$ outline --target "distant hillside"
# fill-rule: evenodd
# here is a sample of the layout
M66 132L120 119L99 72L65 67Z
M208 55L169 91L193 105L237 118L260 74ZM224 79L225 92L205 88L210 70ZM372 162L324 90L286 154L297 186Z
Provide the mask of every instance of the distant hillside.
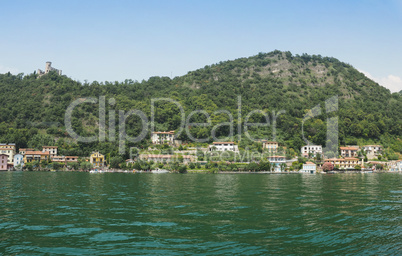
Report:
M100 143L82 144L73 142L64 129L64 113L69 104L77 98L106 96L106 101L113 97L116 103L112 106L107 104L107 121L109 109L120 110L140 109L150 118L151 98L168 97L181 103L187 115L193 110L202 109L211 114L212 125L228 121L228 114L212 112L224 109L233 114L236 133L237 121L237 97L241 95L242 113L242 124L249 111L260 109L268 113L285 109L286 113L279 116L277 126L278 140L281 144L298 152L304 142L301 135L301 120L308 110L319 104L323 107L323 114L307 122L305 128L306 134L310 141L319 144L325 144L326 118L324 107L325 100L335 95L339 96L339 112L330 114L339 116L340 144L382 143L393 151L402 153L402 93L393 93L369 79L350 65L342 62L334 58L303 54L294 56L289 52L274 51L269 53L260 53L255 56L222 62L193 71L183 76L172 79L165 77L152 77L146 81L103 82L81 83L53 73L37 78L37 74L23 75L1 74L0 80L0 142L16 142L18 147L37 146L42 143L55 143L60 146L62 154L83 155L95 149L107 150L116 153L115 143ZM74 129L82 135L96 134L98 121L98 104L82 104L75 110ZM180 123L180 114L174 104L163 102L156 103L155 127L159 130L176 130ZM272 139L272 126L264 128L251 129L250 133L257 139ZM196 138L204 138L211 134L211 127L191 127L190 131ZM138 134L141 128L138 118L134 117L127 122L129 134ZM216 130L217 136L226 136L229 131L228 126L223 126ZM257 114L251 117L250 122L264 122L262 116ZM194 115L192 122L206 121L203 115ZM245 139L240 143L240 147L253 146L251 142ZM150 141L144 141L135 145L145 147ZM186 135L182 134L181 139L188 140Z

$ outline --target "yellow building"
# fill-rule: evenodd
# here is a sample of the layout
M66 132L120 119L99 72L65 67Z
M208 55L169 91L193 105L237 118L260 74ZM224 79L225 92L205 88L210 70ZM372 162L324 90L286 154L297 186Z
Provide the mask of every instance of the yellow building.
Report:
M356 165L361 165L362 164L358 158L348 157L344 157L346 158L337 158L327 159L323 162L328 162L333 164L334 166L338 165L340 169L355 169Z
M12 143L8 144L2 144L4 143L0 144L0 154L4 154L9 156L8 157L7 163L9 164L13 164L14 162L14 157L16 150L15 144Z
M49 152L35 151L26 151L23 158L24 164L34 161L46 161L50 160L50 154Z
M95 168L103 167L104 165L105 159L104 155L103 155L98 152L93 152L90 157L90 162L93 166Z
M263 148L263 150L265 150L271 153L277 153L278 151L278 146L279 148L278 142L272 141L262 140Z

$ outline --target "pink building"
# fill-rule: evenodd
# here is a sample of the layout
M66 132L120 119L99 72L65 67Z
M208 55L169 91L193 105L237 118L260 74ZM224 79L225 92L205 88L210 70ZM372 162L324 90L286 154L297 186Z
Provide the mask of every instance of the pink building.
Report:
M7 167L8 155L4 154L0 154L0 171L7 171Z

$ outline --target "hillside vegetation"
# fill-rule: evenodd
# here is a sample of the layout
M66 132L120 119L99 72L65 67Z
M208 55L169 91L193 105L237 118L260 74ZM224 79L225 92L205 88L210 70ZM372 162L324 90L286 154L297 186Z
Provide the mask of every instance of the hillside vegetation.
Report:
M193 71L183 76L171 79L167 77L152 77L146 81L102 82L83 83L53 73L37 78L37 74L22 75L0 74L0 143L16 143L18 147L31 147L38 148L43 144L59 146L60 154L86 156L93 150L99 150L117 156L118 125L119 111L140 110L151 120L151 98L169 98L181 104L187 117L194 110L204 110L211 115L212 125L206 127L200 126L190 126L190 133L198 139L210 137L213 125L230 121L228 113L233 115L234 136L237 134L237 121L242 123L242 140L238 143L241 148L258 146L244 136L244 125L246 116L253 110L261 110L269 115L271 125L264 127L250 127L249 132L255 139L272 139L272 113L285 112L278 116L276 126L276 140L294 153L299 151L304 142L302 138L302 120L308 111L320 104L322 114L311 119L304 124L305 136L313 143L326 145L326 121L328 117L339 116L339 141L340 145L353 144L379 143L388 148L387 154L402 153L402 92L391 94L389 90L369 79L350 65L333 58L306 54L293 56L290 52L275 51L268 53L260 53L255 56L222 62ZM98 98L105 95L106 107L107 140L103 142L82 143L74 141L66 131L64 121L66 108L77 98L93 97ZM74 111L73 129L82 136L98 135L99 113L99 104L87 104L80 104ZM176 105L165 101L157 101L155 105L155 130L176 130L180 127L181 115ZM139 117L134 115L127 119L126 128L128 135L137 136L142 128ZM325 100L338 95L339 103L338 112L325 113ZM213 131L220 138L228 136L230 130L228 125L222 125ZM116 127L114 134L109 132L109 119L111 109L115 111ZM258 112L250 116L248 122L263 123L266 119ZM189 120L193 123L206 122L205 114L198 113ZM126 142L128 146L147 147L149 143L149 133L146 140L136 143ZM241 108L242 118L238 120L238 99L241 95ZM180 140L191 142L186 133L181 133ZM226 139L237 140L237 135ZM109 141L109 137L114 137L115 141ZM228 111L218 113L217 109Z

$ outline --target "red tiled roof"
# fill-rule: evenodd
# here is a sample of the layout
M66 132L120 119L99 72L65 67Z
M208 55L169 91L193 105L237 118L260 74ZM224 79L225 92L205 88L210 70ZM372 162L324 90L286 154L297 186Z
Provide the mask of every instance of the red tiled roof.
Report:
M172 158L177 157L177 158L181 156L178 155L146 155L147 158ZM182 155L183 158L191 158L191 156L187 155Z
M340 147L341 150L358 150L358 148L356 147Z
M172 131L168 131L170 132L153 132L153 134L172 134L172 135L176 132Z
M24 154L29 155L48 155L51 153L49 152L35 151L26 151L26 153Z
M348 157L344 158L335 158L323 160L326 161L339 161L354 160L359 160L358 158Z

